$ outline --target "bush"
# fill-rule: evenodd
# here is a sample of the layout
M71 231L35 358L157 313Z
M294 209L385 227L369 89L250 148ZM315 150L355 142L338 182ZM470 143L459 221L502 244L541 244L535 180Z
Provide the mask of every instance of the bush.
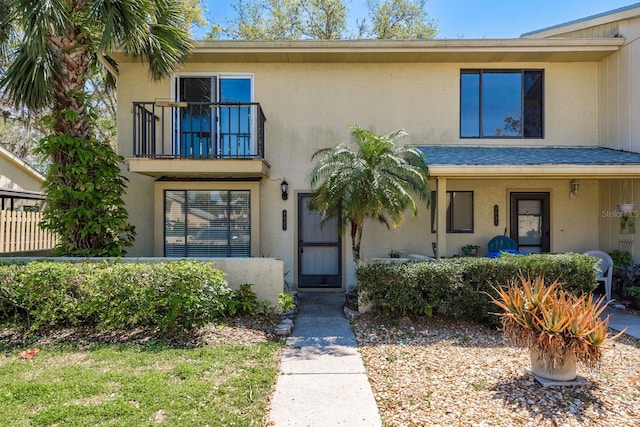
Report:
M165 331L198 326L229 313L234 294L227 285L222 272L205 263L181 261L167 263L147 264L122 263L113 265L93 263L76 264L52 262L36 262L25 265L14 265L0 266L0 321L29 325L31 329L68 326L91 326L103 329L123 329L143 326L158 327Z
M491 302L492 297L498 297L491 286L503 285L517 278L519 274L532 277L541 276L550 281L557 280L563 284L563 289L578 295L591 292L596 288L597 261L587 255L579 254L543 254L541 255L515 256L507 255L492 259L488 258L460 258L444 259L434 262L411 264L376 264L358 267L356 273L360 294L365 302L374 302L377 309L388 315L401 315L411 314L430 315L435 313L458 319L473 319L484 323L495 324L497 319L491 314L495 309Z
M87 276L83 274L81 265L67 265L56 263L45 263L38 262L25 265L6 265L0 267L0 319L21 323L26 323L34 328L49 327L57 325L74 326L82 323L86 313L81 309L82 302L86 295L86 282Z

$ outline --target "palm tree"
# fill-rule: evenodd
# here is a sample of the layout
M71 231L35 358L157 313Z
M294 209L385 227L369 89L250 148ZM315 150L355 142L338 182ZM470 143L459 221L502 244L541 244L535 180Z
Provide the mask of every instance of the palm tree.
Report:
M96 140L96 122L90 97L87 92L88 81L103 64L108 63L110 68L117 68L117 63L103 54L116 49L146 62L153 80L165 79L182 64L192 47L186 19L183 0L0 0L0 57L8 57L9 63L0 80L0 89L16 108L25 107L32 111L49 111L48 122L52 135L41 142L39 151L48 156L51 163L45 185L48 201L43 227L53 230L62 238L59 248L63 254L104 254L120 254L121 246L130 246L134 228L127 224L121 196L124 192L124 178L119 176L118 158L106 142ZM88 161L97 157L99 161L91 166L96 170L89 170Z
M356 263L360 258L360 247L364 222L368 217L389 226L400 224L403 212L410 208L414 217L418 215L418 205L414 196L417 196L428 205L429 198L428 169L424 153L414 147L398 147L397 140L407 135L404 131L397 131L388 135L377 135L358 126L350 126L354 148L341 144L335 147L318 150L311 158L318 161L311 173L311 185L316 193L309 206L323 215L324 221L330 218L338 218L340 234L349 226L352 243L353 258Z
M99 55L115 48L147 61L152 79L164 79L181 64L191 50L191 43L185 19L182 1L164 0L0 0L0 42L3 52L11 41L17 44L10 64L0 82L0 88L18 106L25 106L34 110L51 109L52 128L55 135L65 135L89 140L94 136L86 93L86 84ZM53 162L61 161L60 156L54 156Z

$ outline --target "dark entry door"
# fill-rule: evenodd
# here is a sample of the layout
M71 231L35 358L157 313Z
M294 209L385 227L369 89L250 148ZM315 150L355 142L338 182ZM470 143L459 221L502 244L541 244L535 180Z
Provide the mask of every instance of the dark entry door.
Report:
M522 193L511 193L511 224L510 237L518 243L518 250L527 253L538 253L550 251L550 223L549 192Z
M317 213L309 210L309 203L313 196L312 194L299 194L298 199L298 210L299 214L298 223L298 287L305 288L341 288L341 241L338 232L338 222L334 219L326 222L321 226L322 217Z

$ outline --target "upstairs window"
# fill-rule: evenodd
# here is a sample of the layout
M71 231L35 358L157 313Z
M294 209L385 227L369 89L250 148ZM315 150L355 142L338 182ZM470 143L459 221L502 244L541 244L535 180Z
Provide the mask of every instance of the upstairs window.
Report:
M543 138L543 78L544 74L542 70L462 70L460 82L460 138Z

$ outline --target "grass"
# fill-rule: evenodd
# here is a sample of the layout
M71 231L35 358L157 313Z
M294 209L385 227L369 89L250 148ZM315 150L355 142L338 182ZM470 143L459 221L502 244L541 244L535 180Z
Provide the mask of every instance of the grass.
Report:
M247 345L224 344L212 347L174 348L160 342L145 344L91 344L83 347L56 344L42 349L33 360L18 358L19 349L0 348L0 425L28 426L106 425L123 426L164 425L199 426L203 425L246 426L262 425L271 392L277 373L281 344L272 342Z

